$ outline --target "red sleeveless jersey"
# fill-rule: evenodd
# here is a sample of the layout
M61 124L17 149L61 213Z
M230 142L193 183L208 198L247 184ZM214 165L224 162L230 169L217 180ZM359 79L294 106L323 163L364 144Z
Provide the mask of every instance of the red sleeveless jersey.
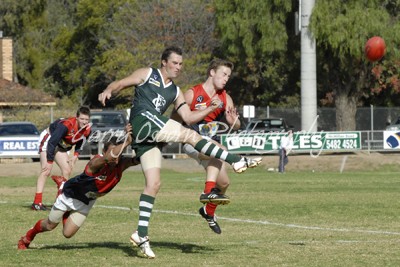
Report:
M194 95L190 107L191 110L200 110L210 106L211 100L210 96L207 93L204 89L202 85L203 84L198 84L189 90L193 90ZM220 121L223 115L224 115L226 104L226 91L224 90L219 90L216 94L222 102L220 106L214 111L208 114L204 119L205 122Z

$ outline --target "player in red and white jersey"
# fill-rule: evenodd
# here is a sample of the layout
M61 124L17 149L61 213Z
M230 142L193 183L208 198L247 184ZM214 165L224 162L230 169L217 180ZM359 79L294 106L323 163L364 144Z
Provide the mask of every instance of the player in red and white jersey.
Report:
M88 163L85 168L84 172L67 181L62 183L59 189L59 194L49 214L48 218L37 221L33 227L18 241L18 249L27 249L37 234L55 229L62 220L63 224L63 235L67 238L72 237L80 228L84 222L95 202L97 198L103 196L109 192L118 184L122 177L122 173L131 166L139 164L135 157L125 157L121 156L123 151L132 141L131 132L132 128L129 123L125 129L126 133L124 138L120 141L116 136L104 140L108 140L104 145L103 154L94 156Z
M192 110L201 110L207 108L211 103L212 99L218 98L221 102L218 108L208 114L203 120L203 122L221 121L221 120L225 114L225 109L227 105L227 101L232 102L231 98L226 92L225 88L211 90L211 94L208 93L201 83L191 88L186 92L185 97L189 98L184 100L190 101L188 104Z
M37 180L36 192L33 203L31 207L34 210L46 210L46 208L43 204L43 191L47 177L51 175L52 168L54 162L58 165L61 171L61 176L52 176L53 180L59 185L62 181L57 177L62 177L68 179L77 160L83 144L85 143L91 132L89 121L90 117L90 108L82 106L77 110L76 117L74 117L63 119L59 119L50 124L49 127L42 132L39 139L39 150L41 167L41 171ZM70 160L68 152L75 146L74 154Z
M207 108L212 102L216 100L220 101L219 107L210 113L200 121L195 124L188 126L201 134L204 138L212 140L221 147L217 133L219 129L228 127L234 130L240 129L240 124L239 115L234 105L232 98L226 92L225 87L231 75L233 68L233 63L226 60L214 59L209 65L207 72L208 78L204 83L196 85L185 93L185 100L192 110L201 110ZM206 204L198 210L203 218L207 220L209 226L215 233L220 234L221 230L216 220L215 211L218 204L227 204L231 201L225 194L230 182L224 163L220 160L213 158L207 157L199 153L189 144L184 144L184 151L190 156L202 164L206 171L206 179L204 191L200 197L200 202ZM221 120L226 122L222 127Z

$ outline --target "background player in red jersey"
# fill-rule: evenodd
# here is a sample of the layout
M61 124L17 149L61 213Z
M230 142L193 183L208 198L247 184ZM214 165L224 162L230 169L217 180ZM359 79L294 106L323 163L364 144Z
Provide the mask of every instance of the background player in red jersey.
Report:
M204 138L213 140L221 147L219 138L216 134L220 128L221 120L225 121L233 131L240 128L240 124L239 115L234 105L232 98L226 92L225 87L231 75L234 66L230 61L219 59L215 59L210 62L207 72L208 77L206 81L191 88L185 94L185 100L192 111L204 109L208 107L214 99L220 100L220 106L216 109L208 114L204 119L189 127L201 134ZM207 204L198 210L202 217L207 220L209 226L215 233L220 234L221 230L216 220L215 213L218 204L227 204L231 201L225 194L230 182L224 163L220 159L206 157L198 152L190 144L184 144L184 151L190 156L202 164L206 171L206 179L204 191L200 198L200 202Z
M59 166L62 176L54 176L53 180L57 183L58 187L62 181L61 177L69 178L73 167L78 158L79 153L82 146L90 134L91 131L89 123L90 115L90 108L82 106L77 110L76 117L66 118L68 119L59 119L50 124L48 128L41 133L39 141L39 147L41 171L37 180L36 192L33 203L31 207L34 210L44 210L48 209L42 204L44 186L48 176L50 176L54 161ZM71 160L68 153L75 145L75 151Z
M123 151L132 142L131 132L132 128L129 123L125 129L126 133L124 138L120 141L117 137L112 137L104 144L103 155L95 155L88 163L85 168L84 172L61 184L60 192L49 214L48 218L37 221L35 225L18 241L18 249L22 250L27 249L37 234L55 229L62 220L63 222L63 234L66 238L70 238L79 230L89 213L97 198L103 196L112 190L119 182L122 177L122 173L129 167L140 163L134 158L121 156Z

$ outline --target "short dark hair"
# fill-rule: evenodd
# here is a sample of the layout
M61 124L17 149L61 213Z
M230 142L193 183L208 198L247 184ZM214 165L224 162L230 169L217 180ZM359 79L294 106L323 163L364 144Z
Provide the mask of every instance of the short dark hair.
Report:
M90 118L91 112L90 114L90 109L86 106L83 106L79 107L76 113L76 115L78 118L80 114L88 115Z
M118 142L118 138L115 136L113 136L107 140L104 144L104 148L103 146L104 151L107 151L110 145L114 145L115 146L119 144L121 142Z
M207 70L207 76L211 76L210 75L211 70L216 70L219 68L217 67L224 66L230 68L233 72L234 66L235 65L231 62L227 60L216 58L215 57L210 63Z
M167 47L163 52L161 57L161 61L165 60L167 61L171 54L174 53L178 55L182 56L183 53L181 48L176 46L169 46L171 47Z

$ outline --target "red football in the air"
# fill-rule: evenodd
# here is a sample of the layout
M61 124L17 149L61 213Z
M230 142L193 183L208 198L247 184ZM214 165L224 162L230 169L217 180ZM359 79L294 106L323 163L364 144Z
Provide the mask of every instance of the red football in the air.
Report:
M377 36L375 36L371 38L366 42L364 50L365 54L368 59L369 60L373 62L379 60L385 55L386 49L385 41L381 37Z

